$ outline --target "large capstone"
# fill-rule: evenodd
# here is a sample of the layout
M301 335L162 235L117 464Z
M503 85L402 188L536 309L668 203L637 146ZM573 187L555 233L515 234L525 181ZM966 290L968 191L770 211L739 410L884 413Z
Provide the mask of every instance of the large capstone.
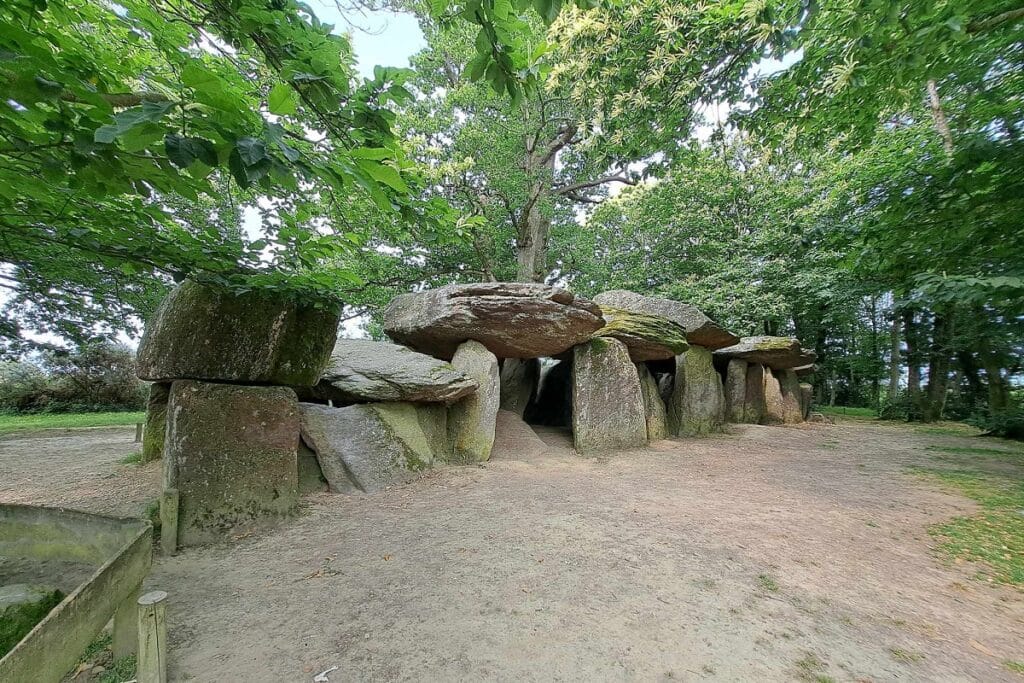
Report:
M474 463L488 460L493 447L496 421L500 403L499 365L496 357L478 341L466 341L459 346L452 360L452 365L478 383L477 391L451 406L448 413L448 435L452 448L451 461L457 463Z
M641 447L647 443L647 426L638 373L629 356L626 346L618 340L598 337L576 347L574 351L572 374L572 424L574 443L577 451L586 452Z
M597 305L562 288L532 283L478 283L474 284L455 284L396 297L384 311L384 331L394 340L422 352L444 359L451 359L460 343L475 339L500 358L531 358L557 355L586 340L605 324Z
M142 446L142 462L150 462L162 457L165 439L167 406L171 383L158 382L150 385L149 396L148 396Z
M669 427L672 434L683 436L703 435L720 430L724 419L724 395L721 378L713 365L711 351L701 346L691 346L685 353L676 357L676 372L673 392L668 406Z
M311 386L317 382L326 365L335 340L339 316L338 308L320 308L302 303L279 294L256 291L240 294L188 280L177 287L167 296L147 324L137 355L137 373L140 378L153 381L195 379L207 381L298 386Z
M286 515L294 511L298 501L297 451L300 427L297 399L293 390L283 387L259 387L219 384L185 380L173 382L169 398L164 460L164 486L179 490L178 547L223 539L233 528L247 526L264 518Z
M715 356L723 360L737 358L753 363L759 363L776 370L786 369L813 364L816 354L812 351L802 349L798 340L790 337L765 336L743 337L740 342L734 345L715 351Z
M421 415L421 406L410 403L386 403L362 404L339 408L303 403L301 407L302 419L302 439L315 454L332 492L343 493L363 492L370 493L410 481L432 466L437 456L436 427L424 429L424 420L440 419L444 412L430 411Z
M766 367L757 363L748 363L746 377L746 384L744 396L744 407L743 422L749 424L760 424L764 417L765 411L765 377Z
M657 316L667 319L681 326L686 332L686 339L690 344L697 345L713 350L738 343L739 338L721 327L695 307L685 303L669 299L647 296L624 290L610 290L594 296L594 301L600 305L624 310L635 313Z
M535 398L538 387L541 367L540 359L522 359L510 358L503 361L500 372L500 410L516 413L519 417L523 417L528 406Z
M601 306L606 325L595 335L617 339L626 345L632 360L636 363L653 360L669 359L684 352L688 347L686 332L679 324L660 316L633 312L611 307Z
M800 390L800 385L798 377L792 369L776 371L782 396L782 410L783 424L795 424L803 421L803 411L801 407Z
M661 397L657 381L646 365L640 363L637 367L644 406L648 440L653 442L667 438L668 434L667 409Z
M726 420L733 423L745 423L745 410L748 362L740 359L732 359L728 362L724 387L726 408Z
M63 592L52 588L27 584L11 584L0 587L0 657L2 657L21 641L64 597Z
M477 383L449 363L389 342L348 339L337 340L327 368L312 393L318 400L329 400L339 405L370 402L430 402L451 403L476 391Z

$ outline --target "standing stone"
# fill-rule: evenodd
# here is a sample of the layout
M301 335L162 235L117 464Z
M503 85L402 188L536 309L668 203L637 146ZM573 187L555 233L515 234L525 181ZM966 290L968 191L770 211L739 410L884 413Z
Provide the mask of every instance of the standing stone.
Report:
M488 283L455 284L396 297L384 311L384 331L395 341L443 359L451 358L459 344L470 339L477 340L500 358L531 358L557 355L584 341L605 324L597 305L562 288L535 283Z
M300 427L297 399L293 390L283 387L259 387L219 384L185 380L173 382L170 393L164 459L164 488L179 491L178 526L178 547L221 540L237 526L249 525L263 518L293 513L298 501L297 451Z
M803 412L801 406L799 380L796 373L791 369L777 371L782 397L783 420L784 424L796 424L803 421Z
M598 337L574 348L572 375L572 423L575 448L581 452L640 447L647 443L647 427L639 377L625 345L618 340Z
M653 441L662 440L668 437L667 409L660 395L657 381L646 365L639 363L637 367L644 406L648 440Z
M304 440L300 440L297 454L298 468L298 489L300 495L312 493L329 491L330 487L317 458L316 452L307 445Z
M477 391L451 406L448 413L448 434L452 449L451 462L466 464L488 460L493 447L496 422L500 401L500 378L497 358L481 343L471 340L461 344L456 351L452 360L453 366L477 382Z
M806 421L810 414L813 401L814 390L813 385L806 383L799 384L802 417Z
M137 354L137 374L141 379L153 381L186 379L247 384L269 384L291 386L311 386L317 382L328 361L335 339L341 310L318 308L278 294L256 291L240 294L187 280L169 293L146 326Z
M340 408L305 403L301 404L303 439L315 453L331 491L339 493L376 492L388 487L409 482L433 465L435 457L433 441L423 428L423 420L416 403L388 403L361 404Z
M746 361L739 359L730 359L727 368L725 385L726 415L727 421L734 423L743 423L745 419L745 405L748 365Z
M746 383L744 399L744 417L743 422L749 424L760 424L765 414L765 366L758 363L748 363L746 378Z
M522 359L508 358L503 362L500 374L500 408L517 414L522 418L527 407L536 395L540 373L540 359Z
M674 387L674 372L655 373L659 392L659 395L666 406L670 400ZM673 367L676 359L672 359Z
M772 425L784 424L785 420L785 407L780 383L773 370L769 367L764 367L764 411L761 424Z
M171 383L157 382L151 384L147 404L145 425L143 434L142 457L142 462L150 462L162 457L166 430L167 406Z
M711 351L701 346L691 346L687 352L676 357L676 373L673 393L668 406L669 429L674 435L702 435L720 430L724 417L724 393L720 376L713 366Z

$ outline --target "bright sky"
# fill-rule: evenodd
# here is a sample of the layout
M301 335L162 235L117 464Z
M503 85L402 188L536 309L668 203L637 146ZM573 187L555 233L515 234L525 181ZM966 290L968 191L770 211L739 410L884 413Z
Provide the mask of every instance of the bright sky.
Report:
M334 3L330 0L314 0L310 5L322 21L334 24L336 33L347 32L351 33L354 50L358 60L359 75L371 77L374 65L405 67L409 65L408 57L427 46L416 20L412 15L381 11L357 13L348 12L345 18Z

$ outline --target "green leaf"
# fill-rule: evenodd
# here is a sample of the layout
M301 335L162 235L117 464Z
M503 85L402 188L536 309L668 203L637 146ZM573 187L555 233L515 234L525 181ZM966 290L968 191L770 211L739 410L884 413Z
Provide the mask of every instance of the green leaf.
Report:
M390 166L382 164L369 160L357 159L357 165L376 181L383 183L395 190L402 193L408 193L409 189L397 170Z
M268 158L267 148L263 140L250 137L245 137L239 139L236 143L236 150L241 161L247 166L253 166Z
M277 83L271 90L268 97L268 108L270 112L276 115L286 115L295 114L297 110L298 95L292 87L284 83Z
M217 154L216 149L212 142L201 138L191 137L185 137L175 134L169 134L164 137L165 150L170 161L179 168L187 168L196 161L211 167L217 165Z

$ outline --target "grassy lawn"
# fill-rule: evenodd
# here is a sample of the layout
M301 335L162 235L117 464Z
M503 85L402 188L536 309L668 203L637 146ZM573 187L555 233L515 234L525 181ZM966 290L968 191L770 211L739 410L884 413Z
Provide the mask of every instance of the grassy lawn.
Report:
M0 414L0 435L23 430L30 430L60 428L75 428L109 426L132 425L144 421L144 412L102 412L100 413L79 413L18 415Z
M815 405L812 410L826 415L843 417L855 419L877 419L877 413L873 408L861 407L825 406Z
M917 474L944 485L979 503L982 510L973 516L956 518L933 526L928 530L939 542L938 548L954 561L977 563L976 576L982 580L1024 587L1024 448L1019 444L994 439L989 447L953 447L941 445L928 446L928 452L934 456L936 467L913 467Z

